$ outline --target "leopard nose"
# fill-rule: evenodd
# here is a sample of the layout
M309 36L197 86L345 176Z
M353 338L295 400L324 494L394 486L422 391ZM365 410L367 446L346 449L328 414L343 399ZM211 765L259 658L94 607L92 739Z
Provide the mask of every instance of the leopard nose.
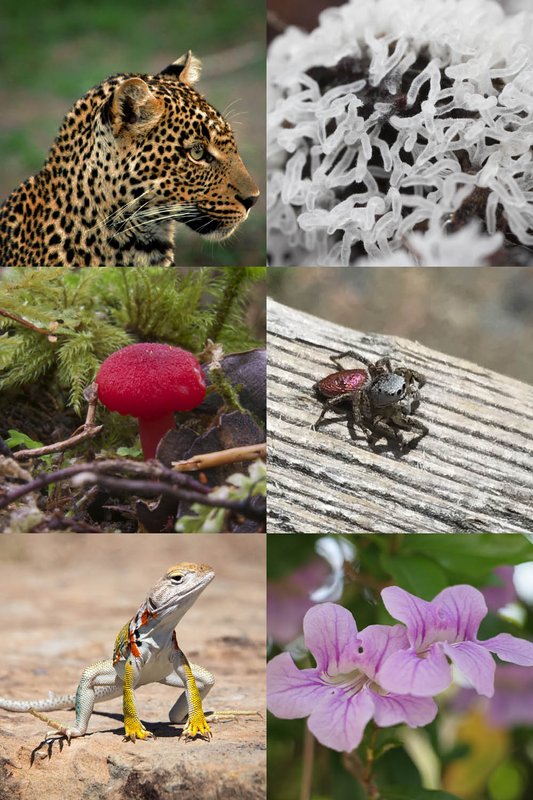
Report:
M238 194L236 196L237 201L241 203L247 211L253 207L257 201L259 197L259 191L255 194L244 197Z

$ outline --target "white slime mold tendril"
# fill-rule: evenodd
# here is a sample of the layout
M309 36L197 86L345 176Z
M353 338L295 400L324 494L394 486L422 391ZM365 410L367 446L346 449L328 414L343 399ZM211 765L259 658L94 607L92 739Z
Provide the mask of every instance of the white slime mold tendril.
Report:
M509 17L493 0L352 0L345 5L322 12L319 27L309 34L292 27L275 39L269 50L268 185L269 252L271 265L350 265L366 255L370 264L421 263L412 253L417 252L426 264L481 264L502 245L503 235L497 231L498 220L505 219L510 235L527 248L533 247L533 15L525 12ZM452 231L446 226L476 189L483 193L483 202L469 219ZM335 75L333 68L344 59L356 67L340 86L338 77L320 82L320 72Z

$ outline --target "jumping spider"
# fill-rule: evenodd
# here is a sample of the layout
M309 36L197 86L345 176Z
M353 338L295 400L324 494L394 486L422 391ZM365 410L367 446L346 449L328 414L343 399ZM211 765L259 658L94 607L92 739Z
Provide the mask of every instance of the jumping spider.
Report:
M351 350L329 358L340 371L331 374L316 383L313 387L315 391L326 398L320 416L312 427L317 429L328 409L343 402L351 401L353 421L362 428L370 445L375 444L382 437L395 440L400 447L410 447L428 433L428 428L421 422L410 416L420 402L420 389L426 382L425 376L409 368L397 367L393 369L389 355L373 362ZM345 370L338 361L349 356L364 364L368 369ZM419 431L407 444L404 440L402 431Z

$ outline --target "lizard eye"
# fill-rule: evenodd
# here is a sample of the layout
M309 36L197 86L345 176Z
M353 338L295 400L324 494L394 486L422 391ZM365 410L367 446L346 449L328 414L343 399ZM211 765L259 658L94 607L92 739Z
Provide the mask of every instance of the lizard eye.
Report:
M181 583L183 579L183 575L179 574L178 575L174 575L171 577L171 581L176 584L177 584Z

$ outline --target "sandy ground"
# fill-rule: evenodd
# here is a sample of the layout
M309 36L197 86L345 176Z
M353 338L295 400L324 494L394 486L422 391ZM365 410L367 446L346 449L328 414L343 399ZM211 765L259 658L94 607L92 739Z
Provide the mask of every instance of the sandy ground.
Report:
M210 709L254 709L263 715L212 724L212 742L180 740L181 728L168 724L168 711L176 699L173 689L152 684L135 693L140 717L156 739L134 743L123 741L121 698L96 706L86 737L72 740L71 747L57 741L51 745L44 741L46 725L30 715L0 711L0 800L54 800L58 798L112 800L169 800L173 797L202 799L223 798L265 798L264 666L265 662L265 538L258 535L204 535L190 538L161 535L25 535L0 538L0 597L4 611L3 656L0 671L0 695L16 699L44 698L50 690L58 694L74 692L84 665L110 656L117 631L136 611L148 591L168 567L180 561L202 561L214 567L216 577L178 626L179 643L190 659L212 670L217 682L203 707ZM49 715L67 725L74 720L74 711L59 711Z

